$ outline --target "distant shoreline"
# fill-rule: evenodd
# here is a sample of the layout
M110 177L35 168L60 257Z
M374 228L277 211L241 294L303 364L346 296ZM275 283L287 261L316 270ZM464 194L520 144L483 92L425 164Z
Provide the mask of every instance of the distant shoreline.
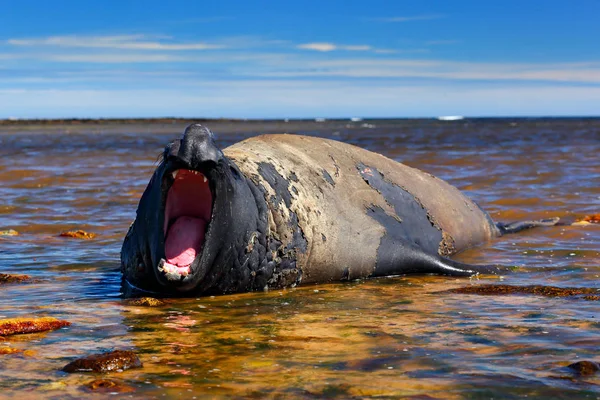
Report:
M469 117L467 116L458 118L440 117L404 117L356 118L292 118L288 119L268 118L251 118L247 119L243 118L212 118L200 117L196 118L168 117L134 118L53 118L46 119L42 118L25 119L15 118L0 119L0 126L31 125L72 125L76 126L85 125L105 125L114 124L125 125L148 124L178 124L199 122L200 123L261 123L284 122L294 123L315 122L344 122L349 121L353 122L374 121L409 121L446 120L446 122L454 121L477 120L553 120L562 119L566 120L583 119L600 119L600 115L596 116L510 116L488 117Z
M456 120L441 120L437 117L423 118L350 118L326 119L322 118L306 119L237 119L184 118L166 117L162 118L110 118L94 119L90 118L80 119L0 119L0 135L9 134L173 134L180 134L190 123L203 123L218 135L226 134L294 133L304 133L328 130L332 132L359 129L366 129L387 127L391 129L397 129L401 126L407 129L412 129L434 125L442 129L453 125L488 124L508 124L512 126L519 124L553 124L559 121L568 125L579 124L584 121L600 127L600 117L468 117Z
M89 125L112 124L126 125L131 124L149 123L166 124L170 124L200 122L247 122L242 119L230 119L190 118L176 118L167 117L165 118L76 118L54 119L20 119L18 118L0 119L0 126L27 125Z

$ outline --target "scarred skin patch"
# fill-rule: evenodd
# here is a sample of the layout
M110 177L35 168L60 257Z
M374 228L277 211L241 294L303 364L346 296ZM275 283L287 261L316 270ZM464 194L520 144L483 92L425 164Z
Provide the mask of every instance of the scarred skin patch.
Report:
M383 209L369 208L367 213L386 227L386 236L392 236L396 239L412 242L426 251L437 252L442 238L442 231L430 222L427 211L413 195L401 187L385 180L384 176L377 169L358 163L357 168L366 183L380 194L388 205L393 209L393 213L386 213ZM381 250L388 246L380 246Z

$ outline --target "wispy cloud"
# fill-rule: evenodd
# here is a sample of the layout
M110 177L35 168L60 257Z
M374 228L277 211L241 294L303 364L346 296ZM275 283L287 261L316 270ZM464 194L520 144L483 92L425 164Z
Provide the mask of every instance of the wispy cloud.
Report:
M408 79L412 78L463 81L486 81L495 82L518 81L576 83L600 84L600 63L581 63L573 64L565 63L545 64L537 63L524 64L512 63L494 63L460 62L440 60L395 59L356 58L352 59L305 60L301 63L296 62L288 66L280 65L277 71L271 70L267 73L255 72L261 76L266 76L286 78L314 77L326 78L367 79ZM303 68L299 69L297 64L302 64Z
M326 42L315 42L311 43L306 43L295 46L297 49L324 52L340 51L357 52L370 52L380 54L418 53L424 53L429 52L429 49L400 49L378 48L368 45L343 45Z
M58 55L52 54L47 54L39 57L47 61L67 63L82 63L105 64L124 64L137 63L135 64L148 63L183 62L189 59L186 57L174 56L170 54L69 54Z
M377 18L374 20L385 22L405 22L418 21L433 20L445 18L447 16L440 14L427 14L425 15L403 16L389 17L381 18Z
M12 60L16 60L24 58L25 57L21 54L4 53L0 53L0 60L5 60L3 61Z
M306 50L310 50L322 52L328 52L340 50L345 51L377 51L372 46L366 45L340 45L332 43L326 42L316 42L312 43L307 43L296 46L299 49Z
M288 81L263 80L248 82L233 81L199 82L194 90L152 89L135 90L125 89L72 90L56 89L47 90L0 89L0 118L11 116L23 118L48 117L120 117L173 115L187 117L228 117L281 118L292 117L303 118L323 115L325 109L328 117L368 116L375 117L408 116L465 115L473 116L492 115L598 115L595 106L600 100L600 87L572 87L507 85L502 87L462 87L459 91L455 85L407 85L385 82L362 84L358 82ZM419 104L427 104L426 112Z
M85 64L95 64L90 70L90 85L97 77L98 67L104 66L104 70L113 71L112 65L120 64L128 69L114 74L116 78L124 76L132 82L150 78L142 73L147 70L136 66L141 63L155 64L154 71L161 72L151 80L155 82L176 79L184 74L183 84L188 85L193 81L209 76L220 79L224 77L236 77L240 79L277 79L302 80L311 79L351 81L355 80L402 81L418 80L433 82L445 81L483 83L489 84L513 82L532 83L551 82L563 84L588 85L600 86L600 62L564 63L503 63L461 62L444 60L390 57L371 57L357 52L355 57L325 58L309 53L247 53L228 52L220 54L193 54L153 53L129 54L120 52L101 54L60 54L48 53L38 57L47 62L65 63L70 70L77 69L81 72L76 79L80 82L85 82ZM49 74L40 68L34 71L23 70L18 77L31 77L33 72L40 77ZM74 74L70 72L61 77L66 79ZM53 67L50 71L62 71ZM109 75L102 80L113 79Z
M141 35L94 36L83 36L73 35L71 36L54 36L42 38L14 39L7 40L6 43L13 46L40 47L48 46L59 47L82 48L104 48L117 49L140 50L156 50L171 51L194 50L208 50L225 48L225 45L200 42L190 43L177 43L154 40L150 40L149 36ZM167 36L162 38L169 39ZM157 37L150 37L153 39Z

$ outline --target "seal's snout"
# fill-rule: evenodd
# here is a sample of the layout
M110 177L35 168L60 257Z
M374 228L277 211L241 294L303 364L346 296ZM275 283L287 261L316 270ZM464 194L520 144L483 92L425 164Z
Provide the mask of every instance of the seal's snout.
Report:
M214 143L214 135L209 129L199 124L192 124L186 128L177 153L177 158L191 169L198 169L203 165L210 163L216 164L223 158L223 154Z
M168 163L163 176L162 189L162 200L163 210L162 233L164 240L164 258L160 259L157 268L159 279L164 282L185 284L185 279L190 280L198 268L205 245L212 217L215 183L217 179L215 169L223 158L223 153L215 146L213 134L209 129L199 124L193 124L186 128L181 140L172 143L168 148Z

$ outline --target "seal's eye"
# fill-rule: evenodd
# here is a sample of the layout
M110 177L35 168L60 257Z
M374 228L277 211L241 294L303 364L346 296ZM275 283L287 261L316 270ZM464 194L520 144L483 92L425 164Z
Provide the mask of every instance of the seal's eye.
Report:
M185 169L180 169L172 172L173 182L168 191L165 205L164 222L165 252L166 260L164 268L185 276L190 272L190 267L197 255L201 253L208 225L210 221L212 212L212 195L207 178L201 172Z

